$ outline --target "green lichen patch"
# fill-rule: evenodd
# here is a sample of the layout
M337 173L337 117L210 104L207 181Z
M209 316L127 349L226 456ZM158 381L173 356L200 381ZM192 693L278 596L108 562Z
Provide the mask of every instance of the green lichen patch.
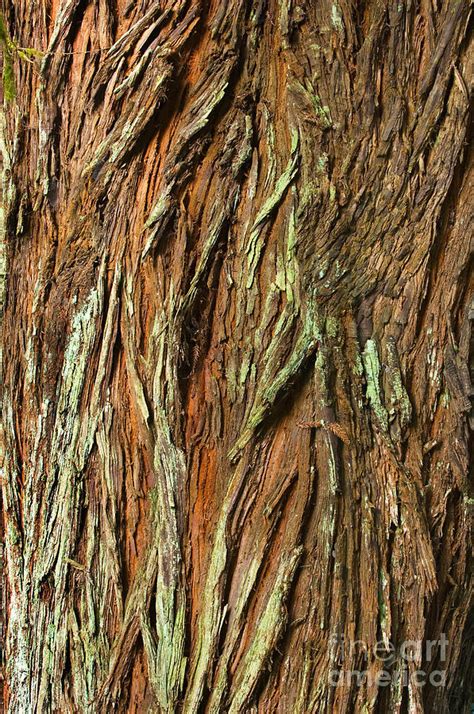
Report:
M375 340L369 339L366 344L362 355L366 377L367 385L367 398L374 412L380 427L384 432L388 432L388 415L383 401L381 381L380 382L381 366L377 346Z

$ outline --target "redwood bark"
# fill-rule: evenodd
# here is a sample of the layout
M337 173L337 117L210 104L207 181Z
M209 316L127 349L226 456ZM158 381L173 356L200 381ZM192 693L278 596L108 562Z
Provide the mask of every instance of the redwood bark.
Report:
M11 49L17 95L1 112L4 214L2 223L3 489L8 616L5 702L9 712L361 712L468 712L473 633L471 531L474 500L469 468L473 355L471 96L474 71L468 0L159 0L14 0L3 9L11 45L45 53L31 63ZM396 648L391 671L446 670L446 686L378 686L372 678L385 667L374 651L379 640ZM448 638L446 661L439 646L408 663L399 652L403 642L437 640ZM366 683L332 686L331 672L368 671ZM363 640L366 649L340 646Z

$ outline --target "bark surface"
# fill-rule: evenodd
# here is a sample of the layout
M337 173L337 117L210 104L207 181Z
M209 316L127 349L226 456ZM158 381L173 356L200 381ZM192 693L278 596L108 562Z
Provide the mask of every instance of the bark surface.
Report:
M472 167L469 139L473 69L468 0L136 0L14 0L5 7L4 59L13 72L16 98L5 105L0 120L3 163L2 277L3 411L3 500L8 610L6 700L9 712L280 712L285 713L468 712L472 649L470 531L474 501L469 472L473 350ZM446 670L446 686L376 686L375 677L385 666L374 650L377 642L394 643L393 671ZM439 646L407 663L399 650L404 641L438 640L444 632L449 643L446 662ZM368 671L366 683L331 686L330 672ZM341 645L362 639L366 651Z

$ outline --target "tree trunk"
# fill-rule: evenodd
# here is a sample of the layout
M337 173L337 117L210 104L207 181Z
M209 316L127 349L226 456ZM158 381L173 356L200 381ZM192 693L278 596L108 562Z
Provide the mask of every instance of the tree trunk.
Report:
M474 499L469 474L473 299L471 154L468 146L473 65L468 0L136 0L13 0L5 9L4 66L12 64L16 98L5 104L1 120L4 182L2 236L4 511L8 625L5 700L9 712L296 712L468 712L472 587L469 538Z

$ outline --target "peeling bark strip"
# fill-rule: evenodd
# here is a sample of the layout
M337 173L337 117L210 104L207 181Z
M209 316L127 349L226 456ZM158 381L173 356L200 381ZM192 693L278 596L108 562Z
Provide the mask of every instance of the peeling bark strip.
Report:
M468 712L468 674L472 666L472 562L469 551L474 497L468 469L473 370L472 167L469 139L473 69L469 0L318 0L210 0L82 0L13 1L3 5L4 37L43 58L33 63L7 58L17 91L0 115L3 204L0 213L0 294L2 318L2 491L8 595L6 707L11 714L37 712L328 712ZM384 668L376 642L396 649L390 672L405 675L380 688L375 680ZM404 641L438 641L448 638L447 655L436 645L407 663L402 648ZM445 686L415 686L418 671L446 671ZM368 673L359 684L351 671ZM365 654L349 644L362 640Z

